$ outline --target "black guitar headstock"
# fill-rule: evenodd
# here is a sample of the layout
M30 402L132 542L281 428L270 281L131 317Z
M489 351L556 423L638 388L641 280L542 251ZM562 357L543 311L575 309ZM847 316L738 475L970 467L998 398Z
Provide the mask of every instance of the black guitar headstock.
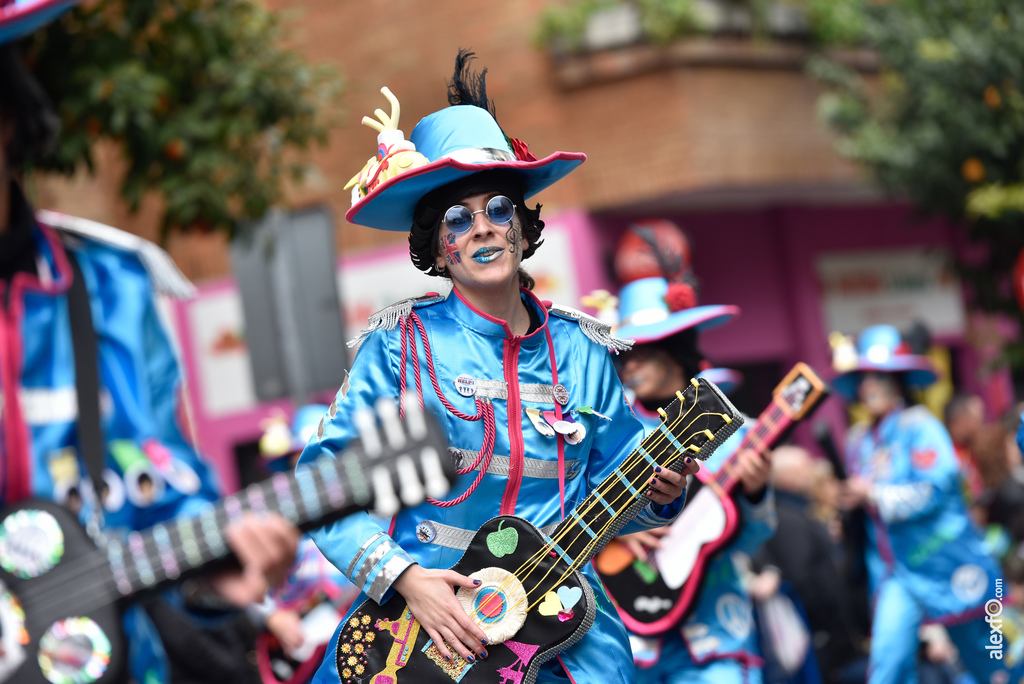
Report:
M743 417L725 396L719 388L705 378L693 379L685 389L676 393L677 398L666 407L658 411L663 421L660 431L668 431L693 459L706 460L716 448L737 430L743 423Z

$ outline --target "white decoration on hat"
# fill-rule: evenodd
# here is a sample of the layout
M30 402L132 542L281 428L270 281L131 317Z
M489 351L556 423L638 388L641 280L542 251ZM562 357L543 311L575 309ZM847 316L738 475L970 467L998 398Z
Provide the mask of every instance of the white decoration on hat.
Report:
M870 362L877 364L885 363L890 360L891 352L887 346L883 344L877 344L867 348L865 355Z
M669 317L669 313L664 308L650 308L637 311L628 317L623 323L623 325L641 326L653 324L661 322L665 320Z

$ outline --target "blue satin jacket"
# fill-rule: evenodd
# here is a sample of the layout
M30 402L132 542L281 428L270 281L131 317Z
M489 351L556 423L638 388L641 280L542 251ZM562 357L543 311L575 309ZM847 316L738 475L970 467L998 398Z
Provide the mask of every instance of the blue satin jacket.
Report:
M398 397L403 372L409 389L414 392L416 372L421 374L427 408L439 417L462 464L472 463L484 440L483 421L469 422L447 412L432 389L419 336L418 368L410 354L403 368L399 321L414 313L421 319L431 346L439 388L457 411L474 415L476 397L492 401L498 429L493 459L478 489L462 503L445 509L425 503L397 514L390 534L366 514L356 514L310 533L326 557L370 598L381 604L391 596L390 585L413 562L432 568L448 568L460 558L474 530L497 514L513 513L543 528L561 521L557 440L537 430L524 409L555 410L554 387L564 385L569 397L562 410L584 424L587 436L580 444L564 444L564 503L567 513L623 462L644 435L625 398L608 351L594 340L615 344L596 320L550 309L524 290L523 301L534 309L542 325L529 336L513 336L506 324L471 307L455 289L448 295L401 303L371 318L371 323L384 322L362 342L347 384L337 395L319 432L304 449L300 463L341 450L356 433L351 422L354 409L371 406L378 397ZM582 570L594 587L599 604L595 624L581 641L560 655L559 660L577 683L633 681L633 665L625 631L589 563ZM679 512L681 500L669 506L648 506L625 530L633 532L670 523ZM339 681L334 658L338 631L317 676L318 681ZM453 499L466 491L478 472L460 476L446 498ZM475 396L463 396L456 391L455 379L471 377ZM585 406L597 413L581 414L575 411Z
M102 504L107 534L143 529L182 513L197 511L202 503L217 498L213 475L181 433L176 420L180 375L171 346L158 316L152 277L136 252L112 244L106 238L113 236L136 242L136 237L102 226L102 239L90 237L87 231L63 232L68 248L77 256L89 294L98 347L101 391L100 409L108 451L103 476L110 491ZM78 414L67 293L72 275L57 229L37 224L31 235L36 253L37 274L16 273L9 284L0 280L0 436L0 459L5 483L17 458L28 465L30 495L64 503L74 491L84 500L81 516L85 523L96 500L78 449L75 425ZM125 614L132 674L137 681L170 681L164 650L145 612L134 607ZM148 477L152 488L139 483Z
M869 479L873 484L869 499L867 564L873 591L884 581L899 581L925 607L927 619L945 622L956 621L968 614L980 615L984 602L995 596L996 564L984 550L981 534L969 518L963 501L961 478L952 442L943 424L920 405L891 412L875 426L860 424L850 428L847 439L847 472Z
M663 648L687 648L691 661L696 665L723 659L737 660L746 666L758 667L762 663L754 621L752 601L745 588L742 573L745 561L759 550L773 535L777 526L774 502L774 490L769 486L761 500L755 505L740 490L734 499L742 517L739 535L710 561L695 605L679 629L679 639L672 633L660 642L635 636L630 638L635 647L637 664L643 667L655 667ZM716 474L723 463L736 452L751 425L749 419L700 466ZM649 429L655 429L660 421L657 415L641 410L637 413Z

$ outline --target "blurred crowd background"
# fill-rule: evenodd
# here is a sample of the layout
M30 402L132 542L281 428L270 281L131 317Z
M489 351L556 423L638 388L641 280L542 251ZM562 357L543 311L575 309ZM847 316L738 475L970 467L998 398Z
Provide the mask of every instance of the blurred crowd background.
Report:
M439 287L409 265L405 236L346 224L347 182L374 152L375 134L358 121L386 103L379 90L386 85L400 100L402 130L440 107L453 56L460 47L476 52L503 128L541 157L558 149L587 152L580 170L537 198L544 206L546 248L527 264L541 297L598 313L617 290L613 248L628 228L672 223L685 230L701 303L738 305L743 313L734 323L701 336L706 356L744 376L732 400L747 414L761 413L782 375L800 360L828 378L841 337L881 323L923 331L921 348L941 371L941 380L920 398L949 427L963 467L965 500L1005 573L1009 607L1024 608L1024 467L1016 439L1024 395L1024 345L1020 339L1024 282L1024 6L1006 0L513 0L502 2L382 0L366 4L331 0L93 0L21 41L20 48L55 103L63 132L49 157L33 160L25 184L34 204L121 228L162 244L199 290L192 300L164 302L187 378L188 426L229 492L268 474L258 443L266 429L304 404L333 395L350 360L345 345L373 312L394 301ZM867 605L833 496L835 475L806 424L774 465L776 488L793 494L803 523L825 531L826 553L798 579L812 628L844 632L815 638L820 658L846 662L865 652ZM839 444L852 415L832 399L815 415ZM324 257L323 273L303 273L289 236L300 235ZM941 634L922 633L922 658L940 665L956 662ZM298 314L322 319L326 327L300 339L287 338ZM300 282L307 310L290 314L289 282Z

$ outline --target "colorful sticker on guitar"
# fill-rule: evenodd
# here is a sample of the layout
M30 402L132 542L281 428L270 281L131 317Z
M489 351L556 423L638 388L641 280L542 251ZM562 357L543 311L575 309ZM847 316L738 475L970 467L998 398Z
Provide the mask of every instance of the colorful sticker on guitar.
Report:
M659 575L656 569L646 562L637 559L631 564L638 576L647 584L652 584L657 581Z
M110 663L111 645L109 639L97 623L87 617L72 617L53 623L40 639L37 658L41 671L46 679L54 684L89 684L98 680L106 671Z
M503 645L507 647L516 655L517 659L515 662L508 666L498 669L496 673L500 678L497 684L521 684L530 662L539 648L539 645L531 645L513 641L506 641Z
M502 529L505 521L500 521L497 531L488 534L486 538L486 543L489 550L496 558L500 558L506 555L510 555L516 551L519 539L518 531L514 527L510 527Z
M22 509L8 516L0 526L0 567L12 574L23 579L38 577L51 569L59 562L64 552L64 537L60 525L52 515L44 511L29 509Z
M583 591L580 587L574 587L562 586L557 589L556 593L564 609L567 610L573 608L580 599L582 597Z
M421 624L413 617L410 608L406 606L398 620L378 619L374 625L376 629L390 634L394 640L385 662L385 668L371 678L370 682L398 682L398 671L406 666L413 650ZM353 635L360 634L357 630Z
M336 661L340 677L343 684L354 684L357 680L362 681L367 667L367 653L371 650L376 634L369 629L372 619L369 615L357 614L349 618L339 638L336 656Z
M452 661L441 655L440 651L431 638L424 646L421 651L455 682L460 682L473 665L462 658L463 657L449 647L449 652L452 653Z
M563 610L562 603L555 592L547 592L544 596L543 600L538 607L538 612L543 616L554 616Z
M30 636L25 626L25 613L19 601L8 591L3 591L0 595L0 615L7 619L4 620L5 626L9 625L13 634L15 640L19 645L24 646L28 644L30 640Z

